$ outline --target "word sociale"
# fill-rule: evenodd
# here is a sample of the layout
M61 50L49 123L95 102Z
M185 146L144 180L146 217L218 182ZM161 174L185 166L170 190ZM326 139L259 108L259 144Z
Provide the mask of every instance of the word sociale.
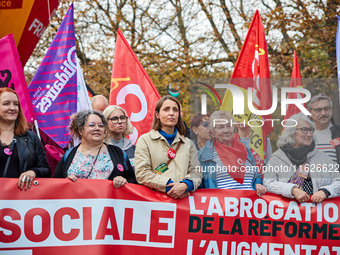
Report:
M64 205L61 207L56 205L55 200L48 200L44 201L44 206L38 205L32 200L1 201L7 203L7 208L1 205L0 214L0 243L3 248L17 247L51 246L76 245L103 244L140 245L154 247L165 247L169 248L174 247L174 241L176 208L176 204L120 200L116 199L86 199L87 207L82 206L81 201L72 199L58 201Z

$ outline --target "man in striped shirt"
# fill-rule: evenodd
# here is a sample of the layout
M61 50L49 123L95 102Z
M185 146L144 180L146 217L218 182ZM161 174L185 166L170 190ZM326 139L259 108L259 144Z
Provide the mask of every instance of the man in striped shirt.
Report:
M323 94L319 94L311 98L311 99L308 105L308 108L311 114L311 117L314 123L315 123L316 129L314 134L317 139L317 148L319 149L329 156L335 163L340 164L340 125L335 123L332 117L332 102L330 98Z

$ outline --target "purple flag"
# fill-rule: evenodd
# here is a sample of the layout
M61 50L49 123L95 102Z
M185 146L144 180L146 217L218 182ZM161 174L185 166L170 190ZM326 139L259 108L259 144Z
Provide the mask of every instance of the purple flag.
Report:
M77 75L76 52L74 26L73 5L72 3L50 46L29 86L29 92L31 97L39 127L60 146L64 148L68 144L71 139L67 128L70 122L70 115L76 113L77 109Z

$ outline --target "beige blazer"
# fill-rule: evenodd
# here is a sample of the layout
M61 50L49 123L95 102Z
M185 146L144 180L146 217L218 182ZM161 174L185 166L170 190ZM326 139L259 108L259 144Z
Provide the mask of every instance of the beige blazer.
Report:
M134 161L135 173L138 183L160 191L165 192L167 183L170 179L174 182L179 182L185 179L188 179L192 181L194 185L193 191L197 189L201 183L202 175L200 172L199 162L196 148L193 142L189 139L181 136L178 132L171 146L170 147L167 140L156 130L151 130L150 132L143 135L137 141ZM159 166L163 163L167 163L169 159L168 154L168 148L174 148L175 150L180 140L182 143L176 154L176 156L169 164L169 169L161 175L156 173L155 168Z

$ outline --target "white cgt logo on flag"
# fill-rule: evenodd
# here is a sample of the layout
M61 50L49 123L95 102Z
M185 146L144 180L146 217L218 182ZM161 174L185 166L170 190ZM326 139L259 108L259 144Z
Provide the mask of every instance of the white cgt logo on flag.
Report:
M123 87L122 88L117 94L116 101L117 105L125 104L125 99L127 95L132 94L136 96L139 100L141 104L141 110L137 113L131 112L131 116L128 116L131 122L138 122L144 120L147 114L148 108L147 106L147 102L144 94L139 85L135 84L130 84ZM134 126L134 132L128 137L131 139L132 143L135 143L138 137L138 131Z

